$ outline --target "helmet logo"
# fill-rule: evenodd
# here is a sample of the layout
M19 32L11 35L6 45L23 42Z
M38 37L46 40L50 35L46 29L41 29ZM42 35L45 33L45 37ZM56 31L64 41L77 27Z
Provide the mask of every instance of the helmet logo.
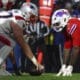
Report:
M60 16L60 17L64 15L68 15L68 13L67 12L63 10L64 11L58 12L57 12L56 16Z

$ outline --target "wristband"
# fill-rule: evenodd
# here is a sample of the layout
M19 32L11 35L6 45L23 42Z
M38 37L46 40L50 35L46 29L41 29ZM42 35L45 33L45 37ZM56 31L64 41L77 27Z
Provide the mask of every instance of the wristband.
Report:
M36 65L37 65L37 61L35 57L33 56L31 59L32 62Z

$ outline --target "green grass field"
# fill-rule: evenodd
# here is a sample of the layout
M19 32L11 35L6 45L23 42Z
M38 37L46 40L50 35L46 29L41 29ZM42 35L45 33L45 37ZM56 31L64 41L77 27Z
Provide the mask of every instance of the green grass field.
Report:
M31 76L28 74L27 74L20 76L0 76L0 80L80 80L80 73L76 73L72 75L74 76L68 77L61 77L63 76L58 77L54 76L57 74L48 73L44 73L46 74L42 74L41 76Z

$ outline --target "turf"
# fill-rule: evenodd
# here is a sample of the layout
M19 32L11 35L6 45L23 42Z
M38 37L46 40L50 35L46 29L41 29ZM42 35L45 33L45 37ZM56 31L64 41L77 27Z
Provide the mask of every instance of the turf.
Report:
M57 74L49 73L44 73L46 74L42 74L41 76L31 76L28 74L27 74L20 76L0 76L0 80L80 80L80 73L76 73L72 75L74 76L68 77L61 77L63 76L58 77L54 76Z

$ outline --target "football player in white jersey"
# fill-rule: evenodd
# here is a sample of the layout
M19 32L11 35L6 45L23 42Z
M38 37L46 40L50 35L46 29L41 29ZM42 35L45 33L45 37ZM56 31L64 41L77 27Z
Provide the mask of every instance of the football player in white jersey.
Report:
M2 47L0 49L0 66L7 57L12 50L13 53L13 49L17 41L18 45L19 44L23 51L26 56L27 57L31 60L36 67L37 70L41 71L45 68L40 64L38 63L29 46L25 41L24 37L23 32L25 26L25 22L27 18L27 17L26 13L24 13L18 10L13 10L9 11L4 11L0 12L0 42L3 43Z

